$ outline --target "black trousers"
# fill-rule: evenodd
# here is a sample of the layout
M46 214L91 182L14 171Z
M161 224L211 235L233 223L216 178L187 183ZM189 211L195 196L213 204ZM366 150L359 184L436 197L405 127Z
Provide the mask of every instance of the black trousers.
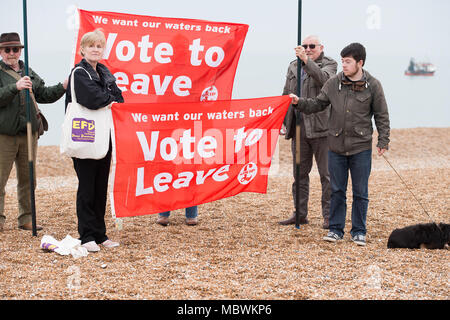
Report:
M102 159L97 160L91 159L84 159L72 158L74 166L79 182L77 193L76 209L78 220L78 230L82 244L92 241L97 243L101 243L107 240L105 220L104 220L106 208L108 183L111 159L111 144L107 155Z

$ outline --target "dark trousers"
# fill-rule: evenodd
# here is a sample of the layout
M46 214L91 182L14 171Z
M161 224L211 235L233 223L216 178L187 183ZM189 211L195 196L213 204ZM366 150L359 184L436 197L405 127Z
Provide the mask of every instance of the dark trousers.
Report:
M301 125L300 144L300 189L298 193L296 191L296 185L295 180L292 186L292 190L294 203L294 207L296 207L296 197L299 197L299 206L300 218L306 218L308 213L309 187L309 175L311 171L313 163L313 155L315 159L319 172L322 189L322 196L321 200L322 210L322 217L328 219L329 215L331 191L330 184L330 178L328 170L328 146L327 137L310 139L306 137L306 133L303 125ZM293 168L294 178L297 176L295 175L296 169L295 159L296 145L296 139L294 135L292 140L291 147L293 158L294 159Z
M78 178L79 184L77 192L77 197L76 208L78 220L78 230L82 244L92 241L97 243L101 243L107 240L105 220L104 219L106 207L108 182L111 158L111 146L105 158L97 160L91 159L84 159L72 158L75 170Z
M352 221L352 227L350 234L354 236L359 234L366 235L366 220L369 200L368 197L368 182L371 170L372 150L368 150L349 156L342 155L329 151L329 169L331 177L331 186L332 190L329 225L329 230L343 237L344 231L347 205L346 200L346 196L349 174L351 174L353 198L351 219Z

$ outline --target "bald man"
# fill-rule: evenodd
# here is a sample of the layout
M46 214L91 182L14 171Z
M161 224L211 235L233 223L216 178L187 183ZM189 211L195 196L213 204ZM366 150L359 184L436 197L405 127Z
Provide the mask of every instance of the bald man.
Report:
M327 139L328 129L329 107L321 112L307 115L301 112L295 111L291 104L288 110L284 123L286 130L285 139L292 139L291 146L293 158L295 158L296 146L296 116L300 117L301 128L300 141L300 189L297 193L295 181L292 187L293 198L295 207L297 197L299 197L300 224L308 224L309 176L312 166L313 155L319 172L322 189L322 195L321 202L322 206L323 228L328 230L329 224L329 213L331 192L328 168L328 148ZM302 65L301 84L301 97L312 98L317 96L325 82L332 76L336 74L338 62L324 55L324 47L318 36L311 35L302 40L302 45L295 48L296 55L300 60ZM296 59L289 64L283 95L292 93L297 94L297 67L298 63ZM278 223L282 225L295 224L295 211L289 218ZM294 179L296 167L294 162L293 169Z

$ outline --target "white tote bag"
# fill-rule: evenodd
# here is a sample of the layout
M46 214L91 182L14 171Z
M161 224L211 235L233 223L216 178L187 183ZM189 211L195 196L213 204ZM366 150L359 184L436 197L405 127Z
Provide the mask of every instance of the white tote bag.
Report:
M101 159L105 157L109 149L110 133L112 122L111 104L105 107L97 110L91 110L77 103L74 87L74 71L80 68L84 70L89 74L84 68L78 67L73 70L71 78L71 90L72 102L68 104L62 128L62 138L60 146L60 153L69 157L73 157L81 159Z

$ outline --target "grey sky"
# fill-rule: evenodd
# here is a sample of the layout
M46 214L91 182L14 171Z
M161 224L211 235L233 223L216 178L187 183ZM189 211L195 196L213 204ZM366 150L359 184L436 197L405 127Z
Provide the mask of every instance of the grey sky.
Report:
M294 47L297 41L297 0L270 1L266 0L229 0L225 1L209 0L168 0L164 1L118 0L28 0L28 18L30 66L50 85L62 80L69 75L75 31L70 28L74 5L86 10L120 12L153 16L189 18L225 22L245 23L250 26L236 74L233 98L252 98L277 95L281 93L288 64L294 59ZM368 54L366 68L386 85L390 85L388 76L394 67L401 75L411 57L430 60L437 64L438 72L444 69L449 70L448 54L450 45L447 40L450 24L447 16L450 11L450 0L419 1L415 0L348 0L344 1L328 0L303 0L302 35L318 34L325 46L325 53L340 62L339 51L350 42L361 42L366 46ZM0 32L18 31L23 39L22 1L9 1L7 10L0 10ZM53 134L58 134L63 115L63 100L42 110L58 125ZM448 100L448 96L442 98Z

